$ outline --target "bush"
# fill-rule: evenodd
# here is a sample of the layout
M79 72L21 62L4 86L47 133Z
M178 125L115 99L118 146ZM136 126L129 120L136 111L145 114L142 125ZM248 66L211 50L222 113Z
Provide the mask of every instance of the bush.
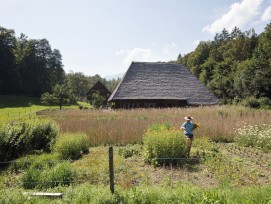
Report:
M42 177L42 186L40 187L53 187L61 185L62 186L69 185L75 180L77 176L77 172L74 170L69 162L64 162L59 164L53 168L43 172Z
M174 129L170 129L167 125L161 125L163 126L152 128L155 126L151 126L146 133L143 138L143 141L145 153L145 160L150 163L156 165L174 163L178 162L180 157L185 157L187 152L187 146L185 137L183 137L179 130Z
M247 98L243 100L242 104L247 107L252 108L260 108L260 104L257 98L256 98L252 96L252 97Z
M54 167L58 162L59 161L57 155L53 154L42 154L40 155L31 155L23 157L20 158L13 162L9 167L10 170L18 171L21 170L25 170L31 166L37 169L42 169L46 167L46 166L50 167Z
M58 129L56 125L50 121L46 120L38 120L40 121L34 120L36 121L31 121L16 123L11 123L3 126L0 132L0 161L5 161L17 158L21 156L32 152L38 150L49 152L52 148L53 145L58 134Z
M267 97L262 97L258 99L260 106L262 109L269 109L271 106L271 100Z
M67 133L65 134L61 135L61 137L57 140L55 145L54 150L59 156L62 159L77 159L84 153L88 153L90 144L87 135L80 133L75 134Z
M247 107L252 108L256 108L269 109L271 106L271 100L267 97L261 97L258 99L252 96L252 97L247 98L244 100L243 100L242 104Z
M140 154L142 150L142 146L140 145L131 145L129 144L124 147L120 148L118 153L125 158L127 158L131 157L135 155L140 155Z
M242 146L264 148L262 149L267 149L271 150L271 125L270 125L265 124L260 126L256 125L244 125L244 127L237 129L235 139L234 139L238 144Z
M54 123L48 121L46 122L42 120L38 120L40 121L36 121L32 124L30 125L32 126L31 131L30 133L32 137L30 142L30 146L35 150L41 150L41 149L47 152L50 152L52 149L55 143L57 135L58 135L58 129Z
M30 167L22 177L22 186L27 189L40 188L38 189L46 188L50 188L61 185L61 186L65 185L69 185L75 180L77 176L77 172L74 170L69 162L63 162L56 165L56 166L52 168L46 165L39 168L36 166L30 166Z

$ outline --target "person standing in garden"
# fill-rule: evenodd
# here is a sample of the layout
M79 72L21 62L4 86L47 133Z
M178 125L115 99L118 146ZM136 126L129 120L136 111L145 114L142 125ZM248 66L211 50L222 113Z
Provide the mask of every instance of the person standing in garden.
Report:
M180 129L183 129L184 131L185 136L187 137L187 154L188 158L190 156L190 152L194 136L193 131L195 129L195 125L192 121L193 119L194 118L190 116L187 116L183 118L187 121L183 123Z

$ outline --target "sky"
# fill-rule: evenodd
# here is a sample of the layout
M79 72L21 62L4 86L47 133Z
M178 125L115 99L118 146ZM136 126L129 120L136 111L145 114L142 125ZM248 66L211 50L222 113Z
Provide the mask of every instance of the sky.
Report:
M65 72L81 72L88 76L98 74L103 77L123 73L127 70L132 61L139 61L148 62L176 60L179 54L186 54L194 50L200 41L213 40L214 36L225 28L230 31L236 26L244 31L254 28L257 34L262 32L271 19L271 0L146 0L24 0L0 0L0 26L14 30L18 38L22 32L30 39L40 39L47 38L52 48L60 50Z

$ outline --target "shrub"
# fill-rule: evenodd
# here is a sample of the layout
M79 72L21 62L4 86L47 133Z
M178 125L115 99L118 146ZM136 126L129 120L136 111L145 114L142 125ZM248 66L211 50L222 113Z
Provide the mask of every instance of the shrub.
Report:
M269 109L271 106L271 100L267 97L262 97L258 99L260 106L262 109Z
M27 189L32 189L34 188L41 183L41 170L35 169L37 168L32 167L31 169L30 167L22 177L21 179L22 183L22 186Z
M5 161L17 158L25 154L30 153L36 150L46 151L50 151L53 145L58 134L58 129L56 125L52 122L47 120L39 120L41 121L34 120L36 121L31 121L16 123L11 123L3 126L0 132L0 161Z
M183 137L179 130L173 129L168 128L168 126L163 125L155 128L151 127L150 127L143 137L143 141L145 153L145 159L146 161L155 165L159 165L163 164L174 163L178 162L179 158L181 157L185 157L186 155L187 150L187 146L185 137Z
M61 185L62 186L69 185L75 180L77 176L77 172L74 170L69 162L62 162L53 168L48 170L49 171L44 171L41 177L42 177L42 183L40 186L41 188L46 187L53 187Z
M54 150L59 156L62 159L77 159L84 153L88 153L90 144L87 135L82 133L73 134L69 133L65 133L67 134L60 135L62 136L57 140L55 145Z
M46 166L50 167L54 167L58 162L58 158L56 154L42 154L40 155L31 155L23 157L22 157L11 163L11 164L9 167L10 170L18 171L19 170L25 170L31 166L37 169L41 169L45 167Z
M260 108L260 104L257 98L256 98L252 96L252 97L247 98L244 100L243 100L242 104L247 107L252 108Z
M74 170L69 162L63 162L56 165L56 166L52 168L47 165L45 165L39 168L36 166L31 166L21 178L22 182L22 186L27 189L40 188L38 189L46 188L50 188L61 185L69 185L75 180L77 176L77 172Z
M246 146L257 147L265 149L271 149L271 125L269 125L265 124L260 126L256 125L244 125L244 127L237 129L236 132L235 140L239 145Z
M58 130L57 126L53 123L49 121L38 120L31 124L32 128L30 133L32 137L30 142L30 146L35 150L39 150L41 149L47 152L50 152L52 149L55 143L57 135L58 135Z

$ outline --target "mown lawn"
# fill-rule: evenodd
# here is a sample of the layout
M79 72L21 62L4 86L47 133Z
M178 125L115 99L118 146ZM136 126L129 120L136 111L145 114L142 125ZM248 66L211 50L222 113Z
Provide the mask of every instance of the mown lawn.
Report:
M0 125L7 122L17 120L24 120L26 119L35 117L37 111L48 109L53 109L57 110L60 108L57 106L47 106L41 103L39 98L30 97L26 96L6 95L0 95ZM78 109L78 105L72 105L70 106L63 106L63 109ZM82 105L86 106L86 103Z

